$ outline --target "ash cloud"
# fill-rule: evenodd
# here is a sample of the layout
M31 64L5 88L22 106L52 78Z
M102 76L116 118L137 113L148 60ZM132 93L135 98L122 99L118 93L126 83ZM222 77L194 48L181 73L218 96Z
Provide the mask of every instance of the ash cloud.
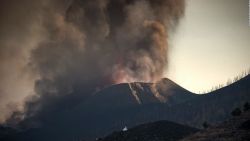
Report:
M178 23L179 19L183 16L185 7L184 0L65 0L61 1L57 0L52 1L46 0L40 1L26 0L22 1L14 0L3 0L0 5L1 13L0 33L1 55L1 74L3 78L0 82L1 101L0 110L5 112L2 122L7 119L12 115L9 122L18 121L29 117L45 118L49 113L63 108L72 106L87 99L95 90L111 84L136 81L151 82L157 81L162 77L168 61L168 38L169 32L173 30ZM5 108L14 98L13 102L18 104L20 108Z

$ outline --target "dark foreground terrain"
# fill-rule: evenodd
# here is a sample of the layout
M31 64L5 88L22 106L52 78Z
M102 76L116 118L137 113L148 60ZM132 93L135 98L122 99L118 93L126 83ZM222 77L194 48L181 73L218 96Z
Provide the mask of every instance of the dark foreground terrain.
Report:
M245 112L247 113L243 113L241 116L235 117L220 124L194 134L180 141L250 141L250 112Z
M115 132L108 136L103 139L99 139L98 141L250 141L250 112L246 112L241 115L236 117L231 118L231 119L219 124L200 131L197 129L182 125L166 121L162 121L151 123L140 125L126 131Z
M167 121L159 121L157 122L140 125L126 131L115 132L108 136L103 139L99 139L99 141L176 141L187 136L196 132L199 131L198 129L186 126L171 122Z

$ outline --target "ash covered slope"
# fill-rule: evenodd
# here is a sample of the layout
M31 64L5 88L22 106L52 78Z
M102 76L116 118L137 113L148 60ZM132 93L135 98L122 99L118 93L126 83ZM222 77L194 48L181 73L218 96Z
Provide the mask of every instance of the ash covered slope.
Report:
M250 75L247 75L247 76L234 83L230 85L210 93L205 94L201 95L198 97L189 101L182 103L171 108L164 109L164 113L166 113L166 119L180 123L190 125L190 126L201 127L203 122L206 121L210 123L214 123L215 124L224 121L230 117L231 117L230 113L234 108L239 107L245 103L250 101Z
M198 130L198 129L183 125L167 121L156 121L158 122L154 122L140 125L130 129L126 131L114 132L110 135L102 139L99 140L101 141L176 141L186 136L194 133L200 130Z
M250 139L250 111L245 113L238 117L235 117L220 124L216 126L212 127L209 128L203 131L194 134L180 141L249 141Z
M97 92L89 99L87 103L92 105L96 103L96 104L100 105L100 103L104 104L100 107L110 107L108 108L121 106L123 107L137 105L143 105L159 103L163 103L169 106L172 106L186 101L196 97L198 96L186 90L170 80L165 78L160 81L156 83L146 83L138 82L130 83L126 83L115 85L110 86L101 90L101 91ZM85 102L83 105L77 106L80 107L84 107Z

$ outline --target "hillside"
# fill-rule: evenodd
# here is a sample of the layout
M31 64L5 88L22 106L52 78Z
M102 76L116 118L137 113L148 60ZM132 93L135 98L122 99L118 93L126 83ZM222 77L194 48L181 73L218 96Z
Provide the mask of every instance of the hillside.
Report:
M205 121L215 124L224 121L230 117L232 116L230 114L233 109L242 105L246 102L250 102L250 75L247 76L234 83L230 85L210 93L204 94L196 98L178 105L172 108L168 108L164 109L164 112L167 113L166 118L169 120L184 124L191 125L189 126L201 127L202 123Z
M176 141L186 136L194 133L200 130L190 127L171 122L167 121L159 121L157 122L149 123L137 126L126 131L115 132L108 136L102 139L97 140L100 141Z
M243 113L241 116L232 118L216 126L212 127L209 128L203 131L201 131L183 139L180 141L249 141L250 139L250 112L246 112L248 113Z

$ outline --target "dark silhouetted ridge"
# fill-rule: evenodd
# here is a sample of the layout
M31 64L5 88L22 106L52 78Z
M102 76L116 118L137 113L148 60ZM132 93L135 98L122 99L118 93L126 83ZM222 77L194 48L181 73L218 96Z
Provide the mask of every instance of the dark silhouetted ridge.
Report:
M200 130L198 130L198 129L175 123L167 121L156 121L158 122L149 123L137 126L126 131L115 132L108 136L103 139L100 139L100 141L176 141L186 136L194 133Z

